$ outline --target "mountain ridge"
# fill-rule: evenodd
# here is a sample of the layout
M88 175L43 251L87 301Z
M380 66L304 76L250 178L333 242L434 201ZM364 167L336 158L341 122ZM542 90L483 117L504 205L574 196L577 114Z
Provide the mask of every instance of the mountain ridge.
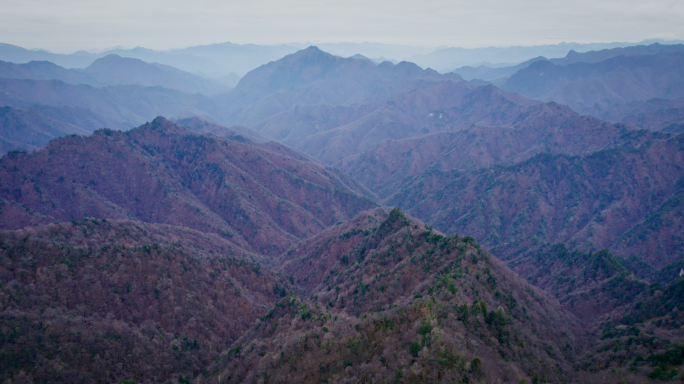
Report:
M266 145L199 135L159 117L151 123L123 133L110 130L100 130L88 137L67 137L54 140L46 147L33 153L6 156L0 161L2 198L22 205L29 209L60 220L88 217L119 219L135 219L147 222L178 225L224 236L244 248L272 255L277 254L299 238L308 236L360 210L375 206L372 201L350 188L361 188L342 174L327 170L304 157L294 158L292 154ZM101 153L100 159L93 159L90 153ZM33 174L29 181L24 179L23 174Z

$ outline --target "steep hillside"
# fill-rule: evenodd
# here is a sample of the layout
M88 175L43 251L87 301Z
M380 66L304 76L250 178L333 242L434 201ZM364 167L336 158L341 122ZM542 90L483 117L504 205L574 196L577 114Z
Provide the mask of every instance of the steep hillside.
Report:
M468 233L489 247L535 236L544 241L566 243L569 247L587 250L609 248L626 256L639 252L645 261L658 268L681 257L680 242L668 243L667 247L647 247L635 248L620 246L630 239L646 244L656 244L669 236L679 236L679 220L658 220L658 228L645 223L645 227L656 230L640 232L635 226L661 210L665 216L671 212L676 216L677 205L671 199L682 193L682 175L684 164L684 137L678 136L652 139L637 147L623 147L603 150L584 156L576 156L541 154L514 166L499 166L464 172L453 170L427 170L412 180L387 200L389 204L400 206L446 233Z
M585 113L588 108L596 108L596 105L605 109L617 104L638 101L644 101L655 98L678 99L684 98L684 79L680 70L684 62L684 52L676 52L651 55L620 56L596 63L577 63L566 65L558 65L545 61L539 61L518 72L509 78L501 87L505 90L518 93L537 100L552 101L568 105L580 113Z
M611 247L616 253L624 255L633 254L645 255L649 254L680 255L680 260L684 246L684 195L683 191L679 190L664 202L660 206L648 213L646 217L625 233Z
M298 240L312 235L340 220L345 220L375 204L358 193L368 193L349 178L335 171L325 169L302 155L279 144L253 144L241 137L225 139L200 135L159 118L150 123L125 133L103 129L88 137L67 137L54 140L47 147L30 154L12 153L0 160L0 198L20 204L28 211L47 216L51 220L68 221L85 217L141 220L145 222L178 225L221 235L244 247L267 254L278 254Z
M550 103L531 107L509 124L502 126L473 126L454 132L444 132L400 140L385 140L373 149L347 158L336 165L384 198L400 190L403 184L427 169L448 170L452 169L465 170L492 166L496 164L511 164L526 160L539 153L566 154L585 153L622 145L637 145L658 135L619 124L609 124L594 117L580 116L566 106Z
M653 284L634 300L625 311L617 314L602 324L601 340L579 365L582 369L595 370L617 370L647 377L651 380L670 381L678 382L684 379L684 375L681 371L684 364L684 292L684 278L680 277L666 283L667 285Z
M684 363L684 297L684 279L678 276L682 266L682 260L678 260L657 272L637 258L626 259L612 255L606 249L596 252L569 251L563 244L551 244L528 238L518 243L495 248L493 252L504 254L506 263L522 277L556 296L566 310L574 314L595 336L589 348L574 368L591 372L605 372L609 370L621 378L622 382L638 383L648 379L670 380L677 377L682 380L679 371ZM633 271L640 275L646 273L645 279L635 275Z
M648 287L648 283L635 276L627 267L628 263L624 259L612 255L606 249L596 252L585 252L578 250L570 250L563 244L553 244L533 239L527 239L493 248L492 252L502 255L501 259L520 276L536 286L554 295L561 303L565 309L572 313L587 326L595 331L609 315L623 312L625 307L632 303Z
M580 341L574 339L573 319L558 304L517 277L468 238L448 237L432 232L395 209L390 212L378 210L365 213L348 223L336 226L292 250L283 270L299 273L294 278L303 281L310 299L285 298L242 337L200 378L202 382L253 382L266 379L270 382L371 382L452 382L457 381L518 382L522 378L557 381L568 379Z
M71 222L13 231L0 231L0 366L0 381L43 383L66 382L72 383L115 382L127 379L137 382L165 383L180 376L196 376L249 327L291 289L289 283L256 262L259 257L243 250L223 238L183 228L126 221L84 219Z

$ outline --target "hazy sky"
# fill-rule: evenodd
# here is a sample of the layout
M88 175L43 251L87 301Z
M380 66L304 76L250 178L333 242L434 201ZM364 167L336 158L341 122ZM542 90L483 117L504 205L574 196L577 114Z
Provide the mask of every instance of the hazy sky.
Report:
M0 41L30 48L44 48L57 52L68 52L78 49L106 48L117 45L163 49L221 42L268 44L295 42L376 42L428 46L442 45L467 47L548 44L562 42L602 42L623 41L634 42L649 38L684 39L684 0L517 0L421 0L239 0L0 0Z

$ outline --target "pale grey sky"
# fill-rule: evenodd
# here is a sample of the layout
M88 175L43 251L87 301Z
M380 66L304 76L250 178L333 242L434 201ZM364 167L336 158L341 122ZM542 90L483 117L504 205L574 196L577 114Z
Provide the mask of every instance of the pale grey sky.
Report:
M296 42L375 42L427 46L453 46L468 47L552 44L562 42L635 42L651 38L684 39L684 1L680 0L478 0L346 0L239 0L16 0L0 0L0 41L29 48L43 48L63 53L81 49L105 48L117 45L129 47L140 46L155 49L165 49L222 42L269 44Z

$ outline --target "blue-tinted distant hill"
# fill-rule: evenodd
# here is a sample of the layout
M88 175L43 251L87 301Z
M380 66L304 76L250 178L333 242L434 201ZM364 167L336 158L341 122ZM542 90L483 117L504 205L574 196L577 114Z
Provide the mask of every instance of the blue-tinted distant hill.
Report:
M31 61L49 61L66 68L85 68L91 64L97 59L113 54L123 57L135 58L147 62L153 62L171 66L185 71L210 77L217 77L226 76L232 73L243 75L250 70L268 62L279 59L288 54L295 52L298 48L286 45L278 46L263 46L250 44L242 45L227 42L166 51L158 51L141 47L137 47L132 49L118 48L96 53L81 51L71 54L56 54L42 50L29 50L9 44L0 44L0 60L15 63L27 63Z
M277 113L286 111L298 105L328 104L333 105L349 105L357 103L419 78L452 79L456 81L462 80L459 75L441 75L431 70L424 70L412 63L406 62L395 64L386 62L376 65L367 59L345 58L333 55L313 46L264 65L250 72L242 78L236 87L224 94L213 98L227 122L251 125Z
M213 104L208 97L197 94L193 95L179 91L167 89L160 87L149 87L130 85L97 88L86 85L74 85L55 80L46 81L30 80L0 79L0 105L22 108L30 107L36 105L46 105L60 107L73 107L87 109L94 113L124 123L130 128L151 120L158 115L174 116L184 113L193 113L199 115L210 115L215 113Z
M470 66L464 66L456 69L452 72L457 73L467 80L477 79L489 81L498 86L502 84L512 75L538 61L548 61L557 65L566 65L580 62L591 63L596 63L619 56L651 55L670 52L684 52L684 45L680 44L664 45L657 43L649 45L642 45L626 47L621 47L584 52L578 52L574 50L569 51L565 57L548 59L542 55L523 62L517 65L509 66L494 65L492 64L474 67Z
M639 43L614 42L610 43L592 43L588 44L572 43L564 43L546 45L474 48L472 49L456 47L450 47L438 49L431 53L422 55L414 55L405 59L425 68L429 67L442 72L449 72L459 67L485 65L491 67L513 66L540 56L548 58L564 58L571 51L583 53L585 52L658 43L667 44L675 44L682 43L682 41L645 40Z
M160 87L148 87L136 85L124 85L98 88L82 84L70 84L57 80L40 80L6 79L0 78L0 106L3 106L0 123L0 156L11 150L31 150L41 147L53 138L73 134L86 134L101 128L109 128L119 130L126 130L149 121L160 115L173 116L186 116L197 115L207 117L215 115L214 103L208 97Z
M615 110L624 110L623 104L630 103L632 109L640 109L642 113L649 113L646 105L637 108L633 103L643 103L655 98L673 100L684 99L684 46L675 46L680 52L668 52L651 55L618 56L596 63L578 62L566 65L561 65L546 61L536 62L514 74L501 86L505 90L518 93L539 101L552 101L568 105L580 113L591 114L601 117L611 117L621 122L621 117L615 115ZM650 103L657 108L657 103ZM648 120L641 123L648 125Z
M165 65L156 63L147 63L138 59L122 57L112 54L96 60L83 70L71 69L64 68L47 61L34 61L24 64L17 64L6 62L0 62L0 78L17 79L48 80L59 80L71 84L86 84L97 87L124 85L160 86L165 88L179 90L190 93L201 93L207 95L211 95L227 91L229 87L218 81L205 78Z

